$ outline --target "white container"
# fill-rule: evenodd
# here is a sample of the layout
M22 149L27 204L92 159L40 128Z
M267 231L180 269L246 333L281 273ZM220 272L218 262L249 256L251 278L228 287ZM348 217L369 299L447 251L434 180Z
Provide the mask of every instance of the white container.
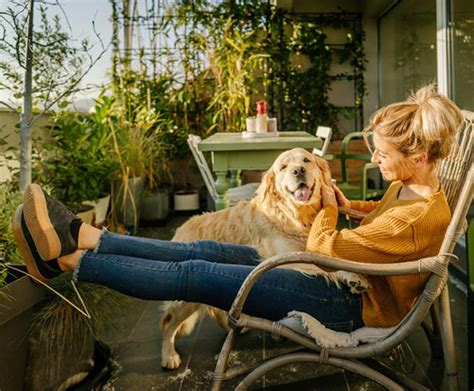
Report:
M183 191L178 191L174 193L174 211L186 211L199 210L199 194L197 190L181 190Z
M84 201L83 204L85 205L89 205L94 207L95 216L95 220L94 223L98 225L99 225L105 222L110 202L110 195L108 195L101 198L96 201Z
M95 216L94 210L95 210L93 206L89 205L83 205L83 206L85 210L87 206L87 210L86 210L76 213L76 216L81 219L84 223L92 225L94 221L94 214Z
M256 132L259 133L266 133L268 130L268 116L265 114L260 115L259 113L256 118Z
M250 117L246 118L246 131L249 132L256 132L256 128L257 126L256 121L256 117L254 116L252 117Z
M277 132L277 118L273 118L268 118L268 132Z

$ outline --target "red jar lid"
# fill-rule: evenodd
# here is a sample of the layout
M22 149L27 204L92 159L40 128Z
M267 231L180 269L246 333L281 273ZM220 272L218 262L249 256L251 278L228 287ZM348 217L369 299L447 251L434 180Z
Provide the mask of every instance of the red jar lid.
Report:
M261 115L263 114L267 114L267 105L266 101L262 100L257 102L257 114Z

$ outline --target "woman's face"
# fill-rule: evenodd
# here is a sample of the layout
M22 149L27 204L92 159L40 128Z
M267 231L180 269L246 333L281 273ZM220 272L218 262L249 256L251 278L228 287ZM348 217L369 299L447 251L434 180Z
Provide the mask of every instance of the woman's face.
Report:
M372 156L371 161L376 163L379 167L384 180L388 181L405 180L409 179L412 175L408 167L410 166L410 160L397 150L388 142L376 134L373 134L372 141Z

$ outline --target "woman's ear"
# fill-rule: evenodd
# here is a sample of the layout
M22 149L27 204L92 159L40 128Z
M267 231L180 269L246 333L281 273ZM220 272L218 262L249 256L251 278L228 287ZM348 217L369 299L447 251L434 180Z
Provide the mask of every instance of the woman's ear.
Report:
M275 193L275 174L272 166L264 175L261 183L257 190L256 195L257 199L262 203L263 203L267 195L274 193Z
M428 161L428 156L426 152L421 152L412 156L412 159L415 165L415 166L419 167L427 163Z

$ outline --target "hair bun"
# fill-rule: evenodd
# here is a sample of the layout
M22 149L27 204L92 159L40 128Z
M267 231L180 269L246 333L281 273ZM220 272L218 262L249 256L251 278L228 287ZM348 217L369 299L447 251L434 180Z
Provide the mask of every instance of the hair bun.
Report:
M392 141L398 150L407 156L423 151L427 152L429 160L433 162L448 156L455 139L456 132L463 119L462 113L455 103L445 96L438 93L434 84L429 84L412 93L406 101L394 103L378 110L372 118L370 128L374 130L379 134Z
M415 92L414 93L413 91L408 99L409 102L417 103L415 104L421 105L425 103L431 99L440 97L440 94L437 92L435 84L430 84L423 87L422 87Z

